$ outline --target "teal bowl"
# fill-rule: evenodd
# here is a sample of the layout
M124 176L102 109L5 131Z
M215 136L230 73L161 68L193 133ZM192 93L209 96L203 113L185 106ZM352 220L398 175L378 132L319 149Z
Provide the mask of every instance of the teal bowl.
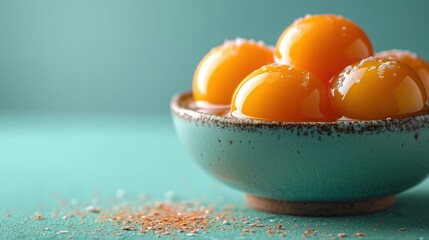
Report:
M177 133L182 144L193 159L207 172L225 184L247 193L247 201L250 206L261 210L302 215L341 215L356 214L377 211L392 205L393 196L417 184L427 177L429 170L429 115L420 115L407 118L365 121L311 122L275 122L232 118L197 111L193 108L192 93L177 94L172 100L171 109ZM338 208L349 208L344 211Z

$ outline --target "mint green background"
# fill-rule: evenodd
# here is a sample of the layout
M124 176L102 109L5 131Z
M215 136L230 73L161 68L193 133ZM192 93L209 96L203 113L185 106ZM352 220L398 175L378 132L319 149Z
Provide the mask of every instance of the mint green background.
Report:
M370 0L358 1L332 1L297 0L291 1L275 0L269 1L221 0L213 1L191 0L126 0L122 1L106 0L79 0L75 1L55 0L0 0L0 110L72 112L167 112L170 98L174 92L190 89L193 72L198 62L209 49L227 40L238 36L263 40L270 44L275 44L277 37L295 19L309 13L336 13L349 17L364 28L372 40L376 50L403 48L412 50L429 60L428 36L429 1Z

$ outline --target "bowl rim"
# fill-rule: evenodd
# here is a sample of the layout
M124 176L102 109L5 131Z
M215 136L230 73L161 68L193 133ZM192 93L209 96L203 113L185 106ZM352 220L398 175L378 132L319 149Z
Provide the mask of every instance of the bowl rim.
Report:
M366 130L381 130L378 128L391 127L401 128L400 130L414 131L424 127L429 127L429 114L423 114L400 118L391 118L375 120L353 120L329 122L289 122L271 121L251 119L244 119L217 115L209 113L197 111L185 106L185 103L192 99L192 90L175 94L172 98L170 108L171 106L171 112L177 117L187 120L191 120L208 123L209 122L216 123L216 125L238 126L255 127L282 128L311 127L326 128L350 128L350 126L357 126Z

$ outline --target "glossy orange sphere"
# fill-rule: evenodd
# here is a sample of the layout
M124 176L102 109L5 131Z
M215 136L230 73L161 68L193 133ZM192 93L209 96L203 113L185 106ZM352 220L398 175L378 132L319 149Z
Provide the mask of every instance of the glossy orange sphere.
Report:
M201 60L195 72L193 82L193 96L195 101L203 103L200 105L230 105L232 96L239 83L249 74L256 69L264 65L274 61L274 52L272 48L258 42L241 39L236 39L235 41L231 41L213 49Z
M422 81L422 82L425 87L426 93L429 93L429 64L423 59L419 57L414 53L409 51L403 50L389 50L391 51L386 51L380 52L376 54L376 57L387 58L392 58L400 61L407 64L408 65L417 73Z
M417 113L425 108L427 96L424 86L419 77L413 69L406 64L396 60L390 59L370 57L358 63L348 67L338 75L331 80L330 87L330 97L332 106L337 117L344 117L352 119L365 120L395 118L409 116Z
M373 48L369 39L365 33L358 25L347 19L341 16L331 15L313 15L297 20L284 31L278 40L275 55L278 62L301 67L308 70L313 73L326 83L336 74L349 65L373 55Z
M330 107L328 93L325 84L317 77L313 74L301 68L285 65L271 64L258 69L245 78L237 88L234 94L231 105L231 114L233 117L274 121L299 122L313 122L334 121L333 115Z

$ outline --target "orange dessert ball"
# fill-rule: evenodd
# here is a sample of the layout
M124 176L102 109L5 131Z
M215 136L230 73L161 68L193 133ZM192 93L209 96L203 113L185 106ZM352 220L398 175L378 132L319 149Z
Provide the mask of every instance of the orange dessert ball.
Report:
M336 74L337 74L347 66L373 55L373 48L369 39L363 30L357 25L351 21L341 16L331 15L313 15L302 18L296 21L285 30L280 37L277 43L275 55L278 62L298 66L308 70L313 73L326 83Z
M348 118L364 120L394 118L409 116L421 111L425 106L427 95L423 84L419 77L413 69L406 64L396 60L391 59L370 57L346 68L330 82L330 95L331 103L335 113L340 117L344 116Z
M417 73L422 81L422 82L425 87L426 93L428 93L429 95L429 64L419 57L414 53L409 51L403 50L389 50L391 51L386 51L380 52L376 54L376 57L387 58L392 58L398 60L407 64Z
M193 84L193 96L195 101L205 104L226 105L230 105L232 96L239 83L250 73L263 65L274 62L274 53L272 48L267 46L262 43L243 39L235 39L237 40L228 42L211 50L201 61L198 66L194 75Z
M301 122L311 122L334 121L333 115L329 103L329 96L325 84L317 77L313 74L301 68L286 65L270 64L256 70L244 79L237 88L234 94L231 105L231 115L238 118L244 118L274 121Z

